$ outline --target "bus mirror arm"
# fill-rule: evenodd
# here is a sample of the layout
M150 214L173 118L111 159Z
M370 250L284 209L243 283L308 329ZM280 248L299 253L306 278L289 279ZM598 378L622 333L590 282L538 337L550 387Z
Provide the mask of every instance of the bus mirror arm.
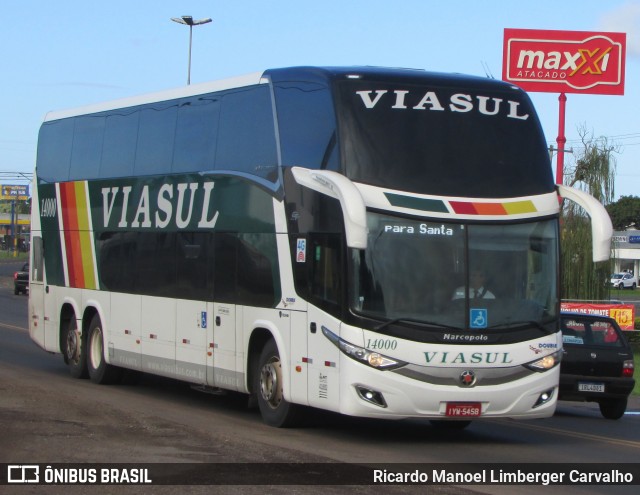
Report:
M353 182L339 173L325 170L313 170L300 167L293 167L292 172L295 179L298 184L339 200L343 214L346 234L346 240L348 247L358 249L366 249L367 241L366 207L361 194Z
M591 219L593 250L593 262L609 260L611 252L611 241L613 233L613 227L609 216L606 210L602 204L586 192L570 187L562 185L557 185L558 193L560 197L568 199L576 203L584 209L589 215Z

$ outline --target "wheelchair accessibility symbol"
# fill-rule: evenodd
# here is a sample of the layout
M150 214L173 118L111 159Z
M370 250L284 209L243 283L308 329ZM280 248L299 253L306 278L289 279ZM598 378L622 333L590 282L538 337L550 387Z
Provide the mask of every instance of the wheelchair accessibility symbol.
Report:
M470 328L487 328L488 324L487 309L470 309Z

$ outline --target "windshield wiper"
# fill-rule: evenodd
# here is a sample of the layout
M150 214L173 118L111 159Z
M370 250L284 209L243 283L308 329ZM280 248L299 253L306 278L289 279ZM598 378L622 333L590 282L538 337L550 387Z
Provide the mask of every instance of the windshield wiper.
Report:
M462 328L457 327L436 322L426 320L422 320L410 318L395 318L387 321L378 326L373 330L379 331L386 327L395 323L403 322L404 323L412 323L424 326L429 326L446 329L462 330Z

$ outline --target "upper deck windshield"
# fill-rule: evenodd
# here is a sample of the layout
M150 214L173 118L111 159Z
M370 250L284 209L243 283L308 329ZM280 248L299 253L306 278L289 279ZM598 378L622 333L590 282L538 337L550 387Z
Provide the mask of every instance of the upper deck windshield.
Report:
M553 179L544 137L538 119L526 93L514 87L492 81L459 78L435 79L429 83L349 79L336 84L337 115L344 173L353 181L416 193L468 197L518 197L553 192Z
M511 329L521 326L542 330L543 324L555 321L557 305L557 220L553 219L519 224L469 224L434 222L405 219L377 213L368 213L369 240L365 251L353 250L351 262L352 280L351 306L354 312L385 322L392 320L405 320L421 327L456 329L466 332L490 329ZM548 332L556 331L555 325L549 325Z

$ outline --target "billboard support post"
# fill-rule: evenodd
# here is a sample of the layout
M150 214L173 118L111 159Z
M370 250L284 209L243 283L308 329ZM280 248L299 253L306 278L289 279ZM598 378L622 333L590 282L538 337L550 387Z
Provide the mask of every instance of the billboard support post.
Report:
M563 185L564 165L564 159L566 139L565 134L565 115L567 98L565 93L561 93L558 98L559 102L559 120L557 142L558 146L557 159L556 180L556 184Z

